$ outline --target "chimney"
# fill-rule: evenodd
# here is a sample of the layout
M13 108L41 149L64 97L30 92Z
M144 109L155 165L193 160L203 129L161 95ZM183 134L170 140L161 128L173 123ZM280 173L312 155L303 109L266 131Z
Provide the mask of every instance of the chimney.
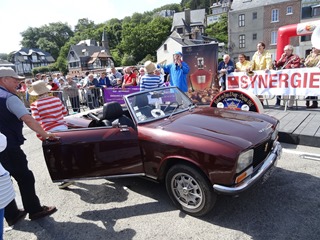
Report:
M185 9L185 21L188 26L190 26L191 21L190 18L190 9L188 8L189 9Z

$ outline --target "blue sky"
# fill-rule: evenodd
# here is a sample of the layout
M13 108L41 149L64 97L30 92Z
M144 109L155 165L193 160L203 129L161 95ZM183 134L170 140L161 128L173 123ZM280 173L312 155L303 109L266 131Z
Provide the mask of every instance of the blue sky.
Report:
M39 27L54 22L68 23L73 28L79 19L83 18L87 18L97 23L101 23L113 18L123 19L126 16L131 16L134 12L142 13L146 11L151 11L156 8L160 7L167 4L176 3L180 4L181 0L136 0L132 1L128 0L91 0L87 1L81 0L57 0L53 1L45 0L1 0L0 15L1 36L0 39L0 53L8 53L17 50L21 47L19 44L21 37L20 33L24 31L29 27Z

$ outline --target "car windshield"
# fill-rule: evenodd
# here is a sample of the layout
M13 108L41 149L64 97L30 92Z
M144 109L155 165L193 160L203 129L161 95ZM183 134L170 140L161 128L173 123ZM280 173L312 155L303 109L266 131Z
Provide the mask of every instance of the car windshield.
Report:
M188 110L193 107L192 101L182 92L178 88L174 87L170 87L166 88L160 88L147 91L140 92L128 95L124 98L133 116L138 123L151 121L157 119L162 118L166 118L178 113Z

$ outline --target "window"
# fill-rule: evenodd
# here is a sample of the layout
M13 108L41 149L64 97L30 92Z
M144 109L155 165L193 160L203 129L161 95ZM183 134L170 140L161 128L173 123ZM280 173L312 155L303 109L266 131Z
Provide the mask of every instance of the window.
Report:
M307 35L305 36L301 36L301 42L311 41L311 35Z
M277 9L273 9L271 15L271 22L279 22L279 10Z
M312 15L313 17L317 17L320 16L320 8L317 4L317 6L313 7L312 11Z
M177 28L177 33L182 34L183 34L183 28L179 27L181 28Z
M164 51L168 50L167 49L167 44L164 44Z
M255 33L251 36L253 36L252 39L253 40L257 40L257 34Z
M257 19L257 12L253 12L252 14L252 18L253 20Z
M38 59L37 55L33 54L32 55L32 60L33 62L37 62L38 60Z
M245 15L244 14L240 14L238 17L238 21L239 27L244 27L245 25Z
M245 35L239 35L239 48L245 48Z
M293 10L292 6L288 6L287 9L287 13L286 14L288 15L293 14Z
M272 31L271 34L271 45L273 45L277 44L277 31Z

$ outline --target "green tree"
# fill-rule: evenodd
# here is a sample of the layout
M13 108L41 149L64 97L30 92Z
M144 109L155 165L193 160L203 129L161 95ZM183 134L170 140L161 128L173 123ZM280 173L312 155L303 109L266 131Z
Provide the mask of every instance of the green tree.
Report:
M22 46L29 48L38 48L48 52L56 59L58 58L60 49L73 35L73 32L69 26L65 23L58 22L56 23L51 23L38 28L34 28L30 27L25 31L21 33L22 37L22 41L21 42Z
M220 42L224 42L226 45L228 42L228 17L226 13L221 15L220 19L216 22L210 25L206 28L205 33L209 36L215 38Z
M6 53L0 53L0 59L4 60L8 60L8 54Z
M136 61L134 57L133 56L126 53L123 57L121 63L122 66L128 66L135 65L136 63Z
M75 32L80 32L84 31L88 29L91 29L95 27L94 21L92 21L87 18L81 18L83 19L79 19L77 24L75 25L74 32L77 33Z
M114 49L121 41L122 35L122 23L120 20L113 18L106 23L106 29L108 37L110 49Z
M165 5L159 8L154 9L152 12L155 13L160 12L162 10L174 10L175 12L179 12L183 11L183 6L180 4L169 4Z
M182 1L183 4L169 4L153 10L149 12L139 13L135 13L121 20L114 18L109 20L104 23L96 24L87 18L79 19L77 24L75 25L74 32L71 31L70 27L65 24L59 23L53 23L37 28L29 28L22 33L23 39L21 43L24 47L33 48L40 48L52 54L56 61L50 68L57 68L64 73L67 69L67 55L71 45L76 45L80 40L91 39L101 42L102 33L105 29L108 38L110 50L116 65L132 65L140 61L143 62L146 60L156 60L156 51L163 42L169 35L172 22L172 18L167 18L159 17L157 13L162 10L173 10L178 13L185 8L187 3L192 7L197 7L190 1ZM208 0L196 0L197 4L203 4Z
M115 66L119 66L121 65L122 55L120 51L118 50L120 49L114 49L110 50L110 51L114 61Z
M182 0L181 2L181 6L184 8L189 8L190 10L201 9L206 9L206 13L209 13L210 11L210 7L211 1L209 0Z
M14 53L16 52L10 52L7 57L7 61L12 62L10 63L14 63Z
M38 47L37 44L38 39L41 37L40 28L35 28L29 27L29 28L21 33L22 39L21 44L23 47L30 48L36 48Z
M156 53L156 50L167 37L170 33L171 23L171 19L167 18L160 17L156 17L151 20L146 24L140 24L134 27L130 24L126 24L123 26L122 39L120 46L121 51L135 57L135 60L138 62L142 60L146 55L150 54L155 57Z

